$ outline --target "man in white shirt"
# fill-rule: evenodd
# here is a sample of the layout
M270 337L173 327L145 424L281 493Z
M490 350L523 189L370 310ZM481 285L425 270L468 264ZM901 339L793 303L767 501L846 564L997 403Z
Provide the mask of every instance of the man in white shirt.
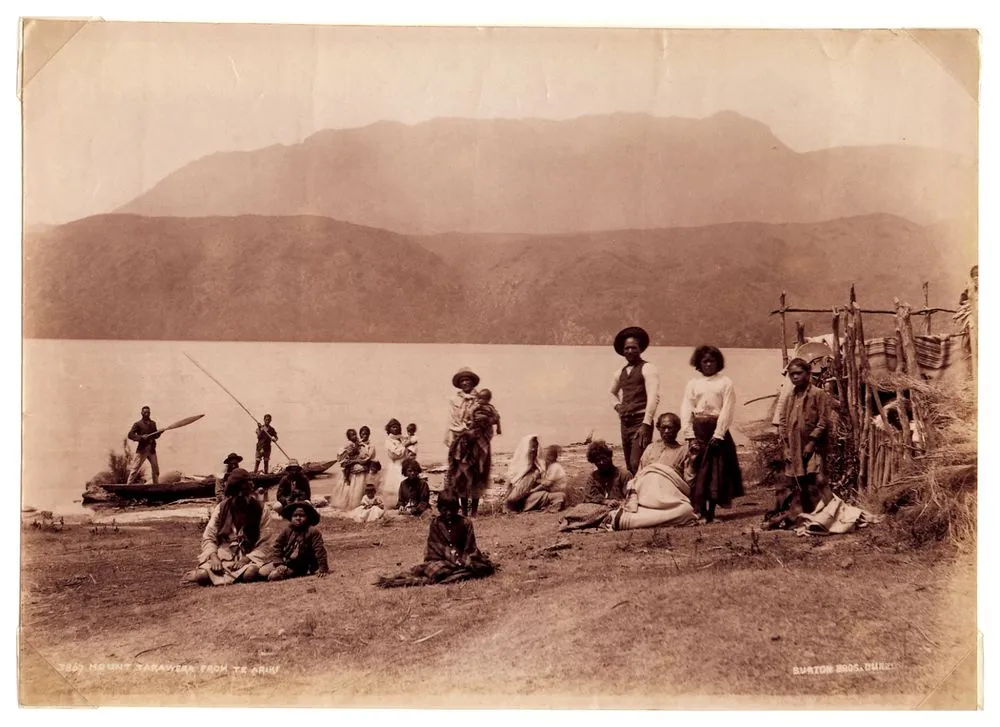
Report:
M642 453L652 440L653 421L659 398L659 373L655 366L643 360L641 355L649 345L649 337L646 331L639 327L627 327L615 336L614 350L626 359L625 367L615 370L610 391L615 403L614 407L620 418L623 450L627 468L633 475L637 472Z

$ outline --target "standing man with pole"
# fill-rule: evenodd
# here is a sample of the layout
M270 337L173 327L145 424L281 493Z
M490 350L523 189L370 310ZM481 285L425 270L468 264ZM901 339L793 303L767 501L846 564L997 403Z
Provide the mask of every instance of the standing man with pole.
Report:
M131 440L137 443L132 468L128 476L126 484L132 484L138 477L143 463L148 460L150 465L153 485L158 483L159 470L156 452L156 440L162 435L157 429L156 422L150 418L150 409L147 405L141 408L141 419L133 424L127 436Z
M257 473L262 461L263 463L263 473L268 475L272 441L277 443L278 437L276 431L271 425L272 418L270 414L265 414L263 418L263 424L258 424L257 429L257 439L255 463L253 473Z
M639 327L628 327L617 333L613 344L615 351L626 359L625 366L614 371L610 392L615 402L614 407L620 418L622 443L627 468L633 475L637 472L642 453L652 440L653 420L659 400L659 373L654 365L643 360L641 355L649 345L650 339L646 331Z

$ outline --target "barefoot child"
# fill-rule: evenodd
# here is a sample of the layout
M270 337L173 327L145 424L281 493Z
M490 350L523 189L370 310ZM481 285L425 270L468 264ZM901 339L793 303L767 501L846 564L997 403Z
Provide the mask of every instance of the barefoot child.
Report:
M377 488L374 482L370 482L365 485L364 495L359 506L354 510L350 514L351 519L360 523L373 522L381 518L385 512L382 501L377 494Z
M285 506L282 511L282 516L290 523L276 538L274 544L274 560L260 568L260 577L274 581L314 574L322 578L328 574L327 554L321 532L316 528L321 517L312 505L306 502L294 502Z

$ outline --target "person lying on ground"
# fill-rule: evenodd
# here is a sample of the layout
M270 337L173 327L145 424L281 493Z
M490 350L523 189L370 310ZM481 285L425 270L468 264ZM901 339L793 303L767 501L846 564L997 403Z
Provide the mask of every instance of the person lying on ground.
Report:
M274 544L274 558L259 569L260 577L270 581L275 581L314 574L318 577L325 577L329 571L327 554L322 535L317 527L321 516L309 502L293 502L284 506L281 515L290 523L276 538Z
M430 523L424 561L410 569L393 576L380 576L375 585L385 588L450 583L464 580L486 577L496 572L496 567L487 556L478 549L472 520L460 515L458 498L452 490L446 489L439 494L437 506L439 513Z

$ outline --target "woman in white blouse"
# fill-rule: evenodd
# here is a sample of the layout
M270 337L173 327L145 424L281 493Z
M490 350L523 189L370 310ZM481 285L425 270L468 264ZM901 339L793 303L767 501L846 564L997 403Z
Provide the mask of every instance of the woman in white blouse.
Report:
M696 349L689 363L700 373L686 387L681 407L682 436L688 441L692 470L696 473L692 489L691 503L707 523L714 520L716 504L729 508L733 499L744 494L741 472L735 444L730 432L736 409L736 398L732 381L721 373L725 364L721 351L717 347L703 345Z

